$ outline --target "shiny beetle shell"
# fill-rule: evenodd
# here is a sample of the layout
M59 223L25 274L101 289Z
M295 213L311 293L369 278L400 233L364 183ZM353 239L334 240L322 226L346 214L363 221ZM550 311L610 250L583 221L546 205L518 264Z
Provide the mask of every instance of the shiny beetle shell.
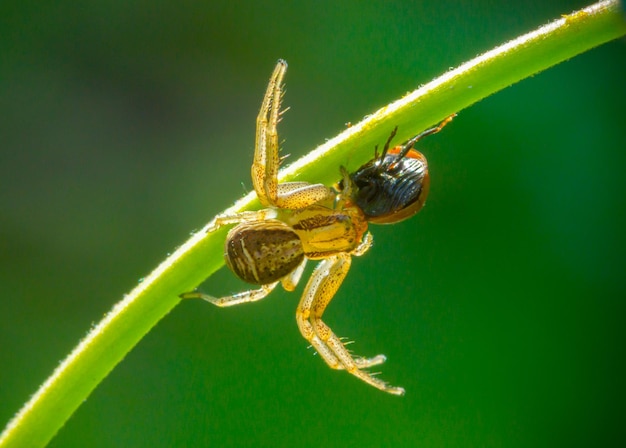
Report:
M352 194L352 200L363 212L369 222L380 224L395 223L411 217L421 209L425 202L428 194L430 182L427 161L424 155L412 148L404 157L399 156L402 146L391 149L382 157L375 158L362 166L349 176L355 190Z

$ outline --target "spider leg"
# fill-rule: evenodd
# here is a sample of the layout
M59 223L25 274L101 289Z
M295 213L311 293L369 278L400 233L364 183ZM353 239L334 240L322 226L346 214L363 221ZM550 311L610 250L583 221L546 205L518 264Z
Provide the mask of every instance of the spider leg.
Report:
M261 203L266 206L289 209L301 209L328 197L332 194L330 189L321 184L311 184L303 182L278 183L278 172L280 163L277 127L281 114L285 111L280 111L283 88L282 82L287 69L287 63L283 60L279 60L271 76L257 119L257 126L255 152L251 172L253 186Z
M292 210L303 209L320 201L333 196L333 192L329 188L322 184L310 184L306 182L287 182L278 184L277 189L277 197L274 202L275 206L282 209L288 209Z
M386 359L385 355L380 354L376 356L371 358L353 358L359 368L367 368L384 363ZM360 244L351 253L351 255L356 256L361 256L368 251L373 244L373 237L371 233L367 232L364 237Z
M263 299L265 297L275 288L278 283L278 281L270 284L261 286L261 288L242 292L228 296L218 298L198 292L190 292L181 294L180 297L184 299L202 299L220 307L227 307L245 303L252 302Z
M245 211L229 215L220 215L207 225L205 232L210 233L216 231L225 225L238 224L244 222L264 221L264 220L276 218L276 210L272 209L264 209L256 211Z
M345 347L344 344L324 322L321 318L328 304L335 294L348 272L351 264L351 255L347 253L340 253L320 261L306 286L297 310L296 317L299 329L304 338L314 347L329 366L335 369L343 369L370 385L389 393L397 395L405 394L403 388L391 386L363 369L369 367L380 364L386 360L385 355L378 355L372 358L353 357Z
M253 185L261 203L265 206L274 205L277 195L277 178L279 163L279 149L277 127L280 115L280 105L282 94L282 81L287 69L287 63L283 60L279 60L271 76L257 119L257 125L255 151L251 172Z
M280 281L283 287L287 291L294 291L301 277L305 267L307 263L307 258L305 257L300 265L293 271L288 275L282 278Z

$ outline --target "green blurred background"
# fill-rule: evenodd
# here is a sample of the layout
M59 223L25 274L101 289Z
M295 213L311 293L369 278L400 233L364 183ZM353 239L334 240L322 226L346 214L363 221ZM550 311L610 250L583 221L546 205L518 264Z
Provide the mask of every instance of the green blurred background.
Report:
M199 301L182 303L156 327L101 384L52 441L52 447L257 446L504 446L615 446L625 443L624 328L626 289L626 199L625 41L606 44L497 94L464 111L442 133L419 144L429 158L432 182L428 206L416 217L399 225L374 228L375 247L359 259L327 312L326 321L362 355L387 354L381 377L408 390L404 398L385 395L344 373L329 370L300 337L293 317L299 294L279 290L260 303L223 310ZM116 302L194 230L251 188L249 176L257 111L272 67L280 56L290 63L285 104L292 107L279 128L286 152L295 159L365 115L479 53L584 5L586 1L480 2L334 2L128 1L3 2L0 12L0 427L5 423L87 331ZM202 287L210 293L225 294L246 288L224 268Z

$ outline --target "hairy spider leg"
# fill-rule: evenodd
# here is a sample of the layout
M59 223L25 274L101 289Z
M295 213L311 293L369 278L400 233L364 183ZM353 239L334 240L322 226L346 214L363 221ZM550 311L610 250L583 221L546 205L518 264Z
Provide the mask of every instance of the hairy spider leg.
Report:
M287 63L283 60L279 60L270 79L257 120L256 147L251 172L253 186L261 203L265 206L287 209L300 209L326 198L332 194L329 188L321 184L310 184L306 182L294 182L278 183L278 171L280 163L277 127L281 114L280 108L283 91L282 82L287 69Z
M251 174L253 185L261 203L265 206L273 205L277 195L277 178L279 163L277 126L279 115L282 92L282 82L287 69L287 63L283 60L279 60L271 76L257 119L256 145Z
M296 318L301 334L317 351L324 360L331 368L344 370L370 385L386 392L397 395L404 395L404 388L391 386L371 373L361 369L384 363L386 359L384 355L378 355L372 358L353 357L340 339L322 320L323 313L348 273L351 263L351 255L360 256L368 250L372 243L372 235L368 233L361 244L351 253L339 253L323 260L317 266L307 284L303 295L297 309Z

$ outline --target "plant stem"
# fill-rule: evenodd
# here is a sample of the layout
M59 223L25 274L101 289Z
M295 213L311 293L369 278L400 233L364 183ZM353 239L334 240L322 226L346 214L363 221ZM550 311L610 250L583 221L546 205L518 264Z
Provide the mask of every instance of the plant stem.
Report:
M597 3L585 9L566 16L481 55L436 79L404 97L384 107L281 171L280 180L304 180L329 184L339 179L339 168L349 152L351 163L348 169L353 169L371 158L373 145L385 140L391 128L399 126L398 141L402 141L433 124L510 85L599 45L626 34L626 23L618 0L610 0ZM0 437L0 447L44 447L92 391L154 325L180 302L179 294L193 289L223 265L222 257L225 230L207 234L204 228L181 246L115 306L98 325L94 327L52 374L9 424ZM255 195L249 194L223 213L230 213L258 207Z

